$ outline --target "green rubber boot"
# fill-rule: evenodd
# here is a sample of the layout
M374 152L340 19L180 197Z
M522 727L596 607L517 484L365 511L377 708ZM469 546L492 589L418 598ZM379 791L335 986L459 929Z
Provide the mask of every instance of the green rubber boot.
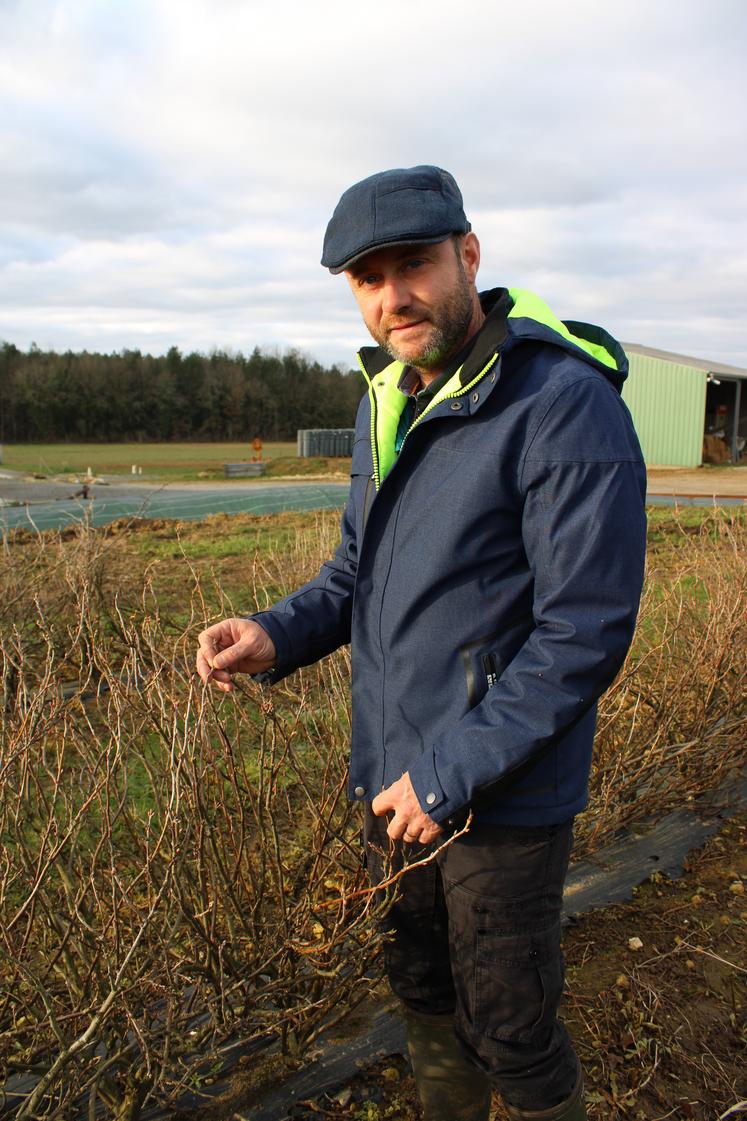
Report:
M581 1074L571 1095L564 1101L553 1107L538 1111L528 1111L506 1104L506 1110L511 1121L587 1121L587 1112L584 1104L583 1081Z
M423 1111L423 1121L488 1121L491 1101L490 1079L466 1060L455 1037L452 1015L430 1015L405 1009L404 1013L409 1053Z

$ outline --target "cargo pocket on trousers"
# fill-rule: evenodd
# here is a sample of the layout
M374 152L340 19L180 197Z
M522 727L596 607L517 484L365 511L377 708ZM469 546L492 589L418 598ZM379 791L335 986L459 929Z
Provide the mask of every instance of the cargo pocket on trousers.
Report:
M554 1020L563 982L562 960L558 946L559 932L557 927L548 931L529 933L499 933L495 931L477 931L475 982L475 1027L481 1034L504 1042L529 1043L546 1027L550 1026Z

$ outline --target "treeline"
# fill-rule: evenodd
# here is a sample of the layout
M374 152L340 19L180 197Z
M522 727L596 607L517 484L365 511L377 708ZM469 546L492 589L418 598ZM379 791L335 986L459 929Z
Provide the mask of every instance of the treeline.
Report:
M325 367L294 350L278 356L255 349L249 356L220 352L183 354L174 346L164 356L151 356L134 349L112 354L43 351L33 345L26 353L9 343L0 344L0 443L84 441L250 440L259 434L264 440L293 440L299 428L351 427L364 387L362 377L335 367Z

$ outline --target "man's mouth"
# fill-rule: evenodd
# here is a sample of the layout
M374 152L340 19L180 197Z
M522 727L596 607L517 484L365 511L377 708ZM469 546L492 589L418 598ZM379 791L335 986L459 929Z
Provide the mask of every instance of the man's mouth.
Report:
M409 331L417 327L426 322L425 318L420 320L414 321L409 323L401 324L389 327L387 332L390 336L396 333L400 333Z

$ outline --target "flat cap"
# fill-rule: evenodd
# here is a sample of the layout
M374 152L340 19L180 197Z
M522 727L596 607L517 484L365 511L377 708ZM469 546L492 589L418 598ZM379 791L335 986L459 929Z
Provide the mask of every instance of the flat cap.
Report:
M462 195L451 173L431 165L420 165L409 169L393 169L377 173L355 184L343 193L326 230L321 264L336 275L370 252L399 244L424 244L440 242L455 233L463 234L472 229L464 213Z

